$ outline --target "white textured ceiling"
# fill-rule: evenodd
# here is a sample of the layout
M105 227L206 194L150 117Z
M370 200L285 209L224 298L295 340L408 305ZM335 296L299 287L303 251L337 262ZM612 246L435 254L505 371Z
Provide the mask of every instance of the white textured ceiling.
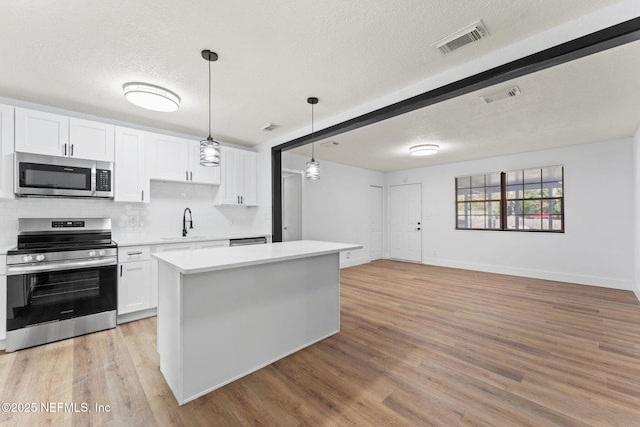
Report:
M316 142L315 157L321 160L328 160L380 171L392 171L525 152L631 137L640 126L640 113L638 109L638 95L640 91L640 80L637 73L640 68L640 42L634 42L455 98L358 129ZM411 157L408 148L418 144L436 144L440 146L439 154L426 157ZM480 96L507 90L517 85L522 94L486 105ZM312 151L306 146L290 151L310 157ZM330 141L340 145L326 145Z
M464 1L434 0L269 0L185 0L128 1L68 0L64 1L0 0L3 20L0 26L0 96L186 134L206 136L207 130L207 63L200 56L201 49L210 49L220 54L220 60L212 65L213 97L213 136L223 140L252 146L306 127L310 118L306 97L318 96L323 104L316 111L318 120L345 112L524 39L621 1L611 0L486 0ZM136 80L163 86L179 94L183 103L176 113L149 112L127 103L122 95L122 84ZM491 36L444 57L430 43L478 19L483 19ZM259 129L269 121L281 126L269 134Z

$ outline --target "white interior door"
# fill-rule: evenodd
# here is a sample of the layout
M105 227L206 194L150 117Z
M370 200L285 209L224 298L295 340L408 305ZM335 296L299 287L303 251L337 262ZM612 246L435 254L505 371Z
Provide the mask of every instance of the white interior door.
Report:
M382 248L383 244L382 225L383 195L382 187L376 186L370 186L370 210L369 208L370 215L370 260L382 259Z
M422 230L421 209L422 204L421 195L421 184L408 184L406 185L398 185L390 187L389 199L389 220L390 224L389 241L389 250L390 258L394 259L418 262L422 262L422 249L421 228Z
M302 174L297 172L284 172L282 186L282 199L283 207L282 211L283 237L283 241L302 240Z

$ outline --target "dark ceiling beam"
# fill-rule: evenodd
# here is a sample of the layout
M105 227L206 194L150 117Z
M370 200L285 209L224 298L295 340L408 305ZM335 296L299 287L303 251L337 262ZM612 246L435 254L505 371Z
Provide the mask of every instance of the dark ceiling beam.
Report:
M282 152L372 124L472 92L558 65L635 41L640 40L640 16L630 20L521 58L477 74L375 110L351 119L314 132L313 136L309 134L272 147L272 225L273 241L282 241L282 208L281 171L273 167L276 163L280 165Z

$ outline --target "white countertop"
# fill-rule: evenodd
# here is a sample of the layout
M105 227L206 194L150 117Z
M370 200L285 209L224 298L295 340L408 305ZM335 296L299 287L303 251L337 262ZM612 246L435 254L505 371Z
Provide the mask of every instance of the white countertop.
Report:
M238 233L234 234L220 234L202 235L188 234L185 238L178 235L174 236L150 236L144 235L114 236L113 240L121 247L144 245L171 244L176 243L195 242L219 240L224 240L244 238L271 236L270 234L262 233Z
M160 253L153 254L158 260L168 263L181 273L186 274L192 274L268 263L308 257L353 250L361 249L362 245L304 240L296 241L244 246L212 248Z

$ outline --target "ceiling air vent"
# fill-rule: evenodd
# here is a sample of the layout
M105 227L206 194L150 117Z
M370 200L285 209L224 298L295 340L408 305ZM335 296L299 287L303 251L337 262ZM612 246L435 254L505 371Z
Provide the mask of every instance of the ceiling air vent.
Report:
M432 46L436 47L444 54L449 53L467 44L478 41L489 34L484 24L480 19L472 24L457 31L433 43Z
M510 88L484 96L479 97L487 104L513 97L520 95L521 93L520 89L516 86Z

